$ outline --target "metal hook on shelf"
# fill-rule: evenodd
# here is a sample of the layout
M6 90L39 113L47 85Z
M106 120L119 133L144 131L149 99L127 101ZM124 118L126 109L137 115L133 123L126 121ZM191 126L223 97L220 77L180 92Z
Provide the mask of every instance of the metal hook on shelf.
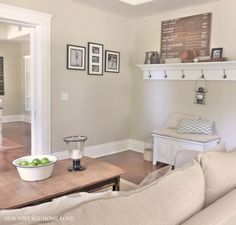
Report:
M183 68L182 70L182 74L181 78L183 78L184 80L185 76Z
M148 75L149 73L148 78L150 78L152 77L150 70L148 70Z
M165 69L164 71L164 78L166 79L168 77Z
M223 79L226 79L227 78L226 71L227 70L223 69Z
M201 74L201 79L205 79L204 70L202 68L201 72L202 76Z

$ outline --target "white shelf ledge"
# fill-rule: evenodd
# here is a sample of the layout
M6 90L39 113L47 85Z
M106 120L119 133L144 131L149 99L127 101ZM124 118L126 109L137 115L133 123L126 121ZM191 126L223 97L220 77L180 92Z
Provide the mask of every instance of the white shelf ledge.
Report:
M203 74L207 80L236 80L236 61L228 61L224 62L212 62L190 63L185 63L163 64L149 64L137 65L143 72L144 79L151 79L164 80L162 79L171 80L195 80Z

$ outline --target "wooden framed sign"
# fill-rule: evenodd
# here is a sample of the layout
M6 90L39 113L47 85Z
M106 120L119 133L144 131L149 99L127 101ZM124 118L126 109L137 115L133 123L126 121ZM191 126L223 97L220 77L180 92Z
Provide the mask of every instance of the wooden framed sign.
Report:
M4 95L4 61L3 57L0 57L0 95Z
M161 35L161 58L165 59L170 58L180 58L182 53L189 50L195 50L198 56L209 56L210 54L211 27L212 13L206 13L204 14L197 15L186 17L162 21Z

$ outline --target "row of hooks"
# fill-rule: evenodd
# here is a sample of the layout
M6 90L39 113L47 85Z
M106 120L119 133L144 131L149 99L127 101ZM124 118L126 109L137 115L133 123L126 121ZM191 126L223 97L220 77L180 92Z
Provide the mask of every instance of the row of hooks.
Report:
M222 75L223 79L227 79L227 76L226 71L227 70L223 69L223 77ZM200 79L205 79L204 71L202 68L201 73ZM185 76L184 70L181 70L181 78L184 79L185 79L186 75ZM168 77L166 70L164 70L164 76L163 76L166 80ZM148 75L149 73L148 78L152 78L151 72L149 69L148 73Z

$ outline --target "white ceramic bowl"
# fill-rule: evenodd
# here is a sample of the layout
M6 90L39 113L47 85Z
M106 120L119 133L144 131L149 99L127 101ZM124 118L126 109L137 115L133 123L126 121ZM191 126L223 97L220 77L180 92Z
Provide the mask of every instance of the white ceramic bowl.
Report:
M22 157L17 159L12 162L16 167L22 180L29 181L37 181L41 180L46 179L51 176L53 171L54 165L57 161L57 159L55 156L49 155L31 155L33 156L28 156ZM50 164L32 167L23 166L19 165L19 162L26 160L26 161L30 162L34 159L37 158L41 160L42 158L46 158L45 157L49 159L51 162Z

